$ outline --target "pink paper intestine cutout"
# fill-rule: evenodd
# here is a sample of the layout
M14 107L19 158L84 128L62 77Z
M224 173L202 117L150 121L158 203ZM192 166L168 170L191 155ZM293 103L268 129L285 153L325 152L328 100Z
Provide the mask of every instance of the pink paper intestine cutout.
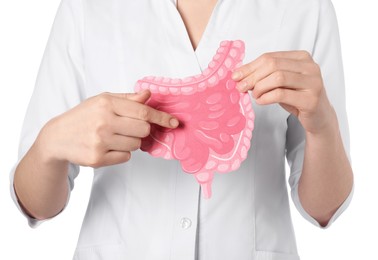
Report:
M235 88L236 84L231 78L232 70L240 66L244 55L244 42L239 41L222 41L213 59L206 70L202 74L182 79L175 79L159 77L146 77L138 81L135 87L136 92L148 88L152 94L150 100L145 104L173 115L180 120L180 126L176 129L167 129L152 124L150 136L142 140L141 149L156 157L161 157L165 159L176 159L180 161L183 171L194 174L202 189L205 198L211 198L211 184L215 172L226 173L238 169L242 161L246 159L252 137L252 131L254 127L254 113L249 93L241 93Z

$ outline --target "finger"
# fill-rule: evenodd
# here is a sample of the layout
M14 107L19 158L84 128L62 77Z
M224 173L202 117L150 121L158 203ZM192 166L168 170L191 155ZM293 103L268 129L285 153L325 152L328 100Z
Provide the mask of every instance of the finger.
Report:
M300 62L288 59L279 59L273 58L275 59L270 59L268 63L258 67L239 82L237 83L237 87L239 91L244 92L248 90L252 90L256 83L267 77L271 74L277 71L285 71L298 73L303 74L309 74L313 71L313 67L312 63L306 62Z
M116 117L113 121L112 129L112 133L126 136L142 138L147 137L150 133L151 127L150 123L145 121L127 117L123 117L117 116Z
M152 108L147 105L142 104L128 100L118 98L113 101L114 105L114 111L118 116L128 117L152 123L168 128L175 128L179 125L179 121L176 118L169 114Z
M275 62L275 60L280 59L286 59L296 61L304 61L311 62L313 61L311 55L306 51L281 51L279 52L272 52L263 54L253 61L240 67L234 71L232 75L232 79L236 81L240 81L249 75L249 74L254 72L258 67L268 65Z
M142 91L135 93L106 93L114 97L135 101L139 103L143 103L144 104L150 98L151 94L152 93L148 90L142 90Z
M312 56L311 55L308 51L304 50L294 50L292 51L282 51L265 53L269 56L277 58L289 59L298 60L303 60L301 61L308 60L306 61L312 60Z
M116 98L113 103L115 104L115 111L118 115L128 117L145 121L169 128L175 128L179 125L179 121L174 117L165 112L159 111L148 106L142 105L140 104L138 107L137 103L145 103L150 97L152 93L148 90L141 90L143 91L134 94L132 93L111 93L109 94ZM129 101L133 101L138 102L134 104L125 102L125 100Z
M140 138L118 135L115 134L110 137L108 141L108 151L119 151L121 152L134 151L140 148L141 144L141 140Z
M110 151L106 153L105 153L103 158L103 162L100 167L107 166L123 163L129 161L131 157L131 153L129 152L114 151Z
M129 95L126 97L127 99L141 103L143 103L143 104L148 101L148 100L151 96L151 92L148 90L143 90L133 95Z
M306 100L306 99L303 92L296 91L291 89L279 88L277 88L273 90L265 93L258 98L256 99L256 103L260 105L267 105L271 104L280 103L293 107L301 111L305 104Z
M260 81L256 83L253 92L253 97L258 98L262 95L276 88L282 87L285 88L297 90L302 90L306 88L309 89L314 88L317 83L318 85L318 78L316 77L291 72L283 71L276 71Z

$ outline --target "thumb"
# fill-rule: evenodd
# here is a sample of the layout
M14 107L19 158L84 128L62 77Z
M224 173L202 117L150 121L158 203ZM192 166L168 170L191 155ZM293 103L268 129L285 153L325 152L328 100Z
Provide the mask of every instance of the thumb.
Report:
M148 90L142 90L142 91L135 93L108 93L111 95L120 98L131 100L139 103L143 103L144 104L150 98L151 94L152 93Z
M128 94L126 97L127 99L138 102L139 103L143 103L143 104L148 101L148 100L151 96L151 92L148 90L143 90L141 91L136 93Z

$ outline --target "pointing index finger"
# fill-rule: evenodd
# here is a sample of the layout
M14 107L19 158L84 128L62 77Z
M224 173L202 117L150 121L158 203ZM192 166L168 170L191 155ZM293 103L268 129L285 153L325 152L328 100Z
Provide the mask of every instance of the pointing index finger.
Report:
M175 128L179 125L179 121L176 118L169 114L165 112L160 111L148 106L149 105L140 105L142 106L139 111L137 120L138 119L142 120L159 125L163 127L171 128Z
M159 125L163 127L170 128L175 128L179 125L179 121L171 115L165 112L157 110L145 104L132 100L125 98L121 98L115 97L113 100L114 108L114 112L119 116L127 117L135 119L141 120Z

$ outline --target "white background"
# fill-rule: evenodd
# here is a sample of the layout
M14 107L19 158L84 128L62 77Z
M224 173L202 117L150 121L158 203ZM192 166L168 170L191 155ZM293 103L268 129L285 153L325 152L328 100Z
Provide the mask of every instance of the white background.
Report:
M0 181L0 259L16 259L63 260L72 259L82 220L85 212L91 186L92 174L89 169L83 169L76 182L69 206L63 214L51 221L46 222L36 229L29 228L25 220L10 200L8 174L16 159L19 134L26 107L32 91L41 59L56 11L60 0L0 0ZM378 18L375 0L348 1L344 0L333 0L339 20L347 88L347 101L351 135L351 149L356 188L353 201L349 208L334 224L330 229L322 230L313 226L300 217L296 210L292 207L292 214L296 232L299 251L302 260L367 259L378 259L377 245L378 219L377 201L378 197L378 157L378 131L377 122L378 82L378 37L377 30Z

